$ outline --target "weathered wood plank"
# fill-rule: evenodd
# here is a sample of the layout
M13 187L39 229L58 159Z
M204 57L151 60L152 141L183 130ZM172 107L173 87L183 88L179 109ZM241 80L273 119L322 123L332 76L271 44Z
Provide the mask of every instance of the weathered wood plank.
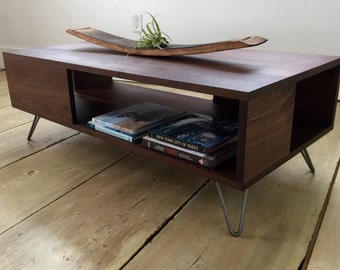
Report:
M0 209L0 232L4 231L29 216L33 213L76 187L80 184L103 170L124 156L129 152L116 148L110 146L97 139L84 135L77 136L63 141L30 157L14 163L0 170Z
M25 124L5 131L0 133L0 142L5 142L0 144L0 168L15 161L32 154L48 146L74 135L78 132L73 130L51 122L41 118L37 126L34 134L32 140L28 141L27 137L31 124L32 123Z
M327 192L339 157L339 146L338 141L340 129L339 113L338 115L335 130L310 147L309 151L317 171L314 175L309 172L303 158L299 155L267 176L260 182L253 186L250 190L244 233L240 238L234 238L228 235L214 185L212 183L192 200L165 230L161 233L129 263L125 270L136 269L261 269L297 269L305 256ZM237 220L240 209L240 192L227 189L225 195L228 201L233 221ZM332 233L338 234L337 230Z
M97 176L45 208L0 236L0 260L4 269L29 269L119 269L170 216L202 185L203 181L186 173L144 158L132 155ZM35 169L33 175L37 175L36 181L43 187L50 186L44 191L53 195L60 190L60 186L71 181L66 179L75 174L67 169L63 176L54 177L68 161L59 160L71 154L63 154L67 149L61 151L52 151L48 156L50 169L43 174ZM91 168L78 156L70 159L83 163L78 165L77 172L86 169L82 177L87 178ZM101 151L86 149L82 154L89 153L84 161L93 155L98 156ZM88 142L84 142L83 147L87 148ZM20 190L25 190L23 184ZM65 144L59 148L66 148ZM33 169L28 167L25 171ZM49 180L45 178L55 178Z
M340 206L340 176L339 172L336 180L329 204L314 248L307 270L321 270L340 269L340 258L338 252L340 248L340 232L339 234L340 220L339 212Z
M220 210L219 203L214 185L210 185L209 189L205 190L178 216L175 221L132 261L126 269L226 269L226 265L232 269L297 269L305 255L323 202L323 196L326 192L327 185L316 185L312 188L304 188L303 184L308 185L307 181L301 181L300 177L290 178L291 181L300 181L301 185L283 183L283 179L288 173L281 173L281 182L277 181L279 173L275 172L268 177L251 190L248 206L245 231L240 238L233 238L229 236L223 222L223 216ZM227 192L233 220L237 220L237 216L240 206L235 202L241 199L231 192ZM163 253L159 251L167 251Z
M15 127L23 124L31 122L34 117L33 115L11 107L12 106L6 106L1 108L0 109L0 113L2 121L1 122L0 129L0 133L4 131Z

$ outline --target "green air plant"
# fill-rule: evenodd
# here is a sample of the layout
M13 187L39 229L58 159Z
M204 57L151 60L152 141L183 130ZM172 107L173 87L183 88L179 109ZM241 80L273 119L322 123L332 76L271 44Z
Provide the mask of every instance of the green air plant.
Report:
M147 12L152 19L152 21L146 24L146 29L142 29L141 37L139 41L138 40L137 48L146 49L164 49L169 43L170 38L167 34L163 33L160 29L160 27L156 19L152 14L148 13Z

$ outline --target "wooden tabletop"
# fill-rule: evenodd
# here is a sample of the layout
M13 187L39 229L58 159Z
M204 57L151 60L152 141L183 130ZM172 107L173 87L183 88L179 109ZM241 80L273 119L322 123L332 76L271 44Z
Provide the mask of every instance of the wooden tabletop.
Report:
M305 54L262 51L250 49L242 49L191 56L163 57L148 57L127 55L114 52L86 42L71 44L14 51L9 53L60 62L66 64L66 68L72 68L78 70L92 72L95 68L100 74L116 77L161 85L244 100L249 99L249 93L269 87L286 86L330 68L340 65L340 57L332 56Z

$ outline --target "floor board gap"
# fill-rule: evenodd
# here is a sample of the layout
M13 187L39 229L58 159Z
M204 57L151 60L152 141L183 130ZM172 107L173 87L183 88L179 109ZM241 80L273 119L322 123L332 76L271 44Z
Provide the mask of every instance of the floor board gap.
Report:
M135 251L132 255L118 270L122 270L140 253L148 244L152 243L153 239L163 231L171 221L173 221L175 218L181 211L198 193L202 191L205 186L210 182L210 179L209 179L203 183L183 204L171 215L162 223L154 233L149 236L141 246L140 248Z
M299 270L306 270L308 267L309 262L312 255L315 244L317 240L320 229L323 222L332 193L335 182L339 171L340 163L340 159L339 159L336 166L327 194L317 222L313 233L312 238L308 247L307 252L305 257L302 261L298 269Z

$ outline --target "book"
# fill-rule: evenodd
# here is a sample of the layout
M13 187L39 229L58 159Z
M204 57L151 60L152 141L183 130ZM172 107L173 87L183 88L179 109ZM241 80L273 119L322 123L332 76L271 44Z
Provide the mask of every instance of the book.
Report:
M148 148L151 149L186 160L204 167L215 168L223 162L232 157L236 154L236 142L233 142L224 146L224 147L211 154L207 154L191 150L168 143L152 138L148 136L144 136L142 140L142 144Z
M128 106L121 109L115 110L105 114L97 116L92 118L93 124L107 127L124 132L128 134L137 134L147 130L163 123L166 121L172 120L177 118L184 114L184 112L171 107L165 106L158 104L145 102Z
M159 126L148 131L148 136L177 146L208 154L213 152L224 145L237 140L238 124L239 123L227 120L218 120L206 115L191 113L181 118Z
M132 135L121 131L120 130L116 130L112 128L105 126L103 126L93 123L93 121L89 121L86 125L90 128L104 133L129 142L135 142L139 140L144 136L146 132L135 134Z

